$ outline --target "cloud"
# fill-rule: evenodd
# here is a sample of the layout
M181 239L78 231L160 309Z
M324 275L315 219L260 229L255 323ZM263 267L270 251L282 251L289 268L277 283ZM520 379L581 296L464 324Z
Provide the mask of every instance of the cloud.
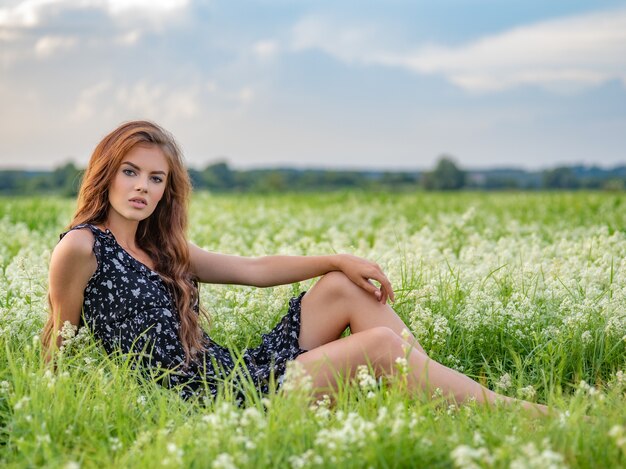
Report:
M261 60L269 60L275 57L279 50L279 47L277 42L273 40L261 40L253 44L252 48L255 55L257 57Z
M148 12L151 14L168 14L174 11L184 8L188 5L189 0L107 0L101 1L93 0L94 4L103 4L104 8L112 15L126 14L127 12L132 11Z
M115 96L115 106L131 115L142 116L148 116L152 118L160 117L168 120L185 119L191 118L199 114L198 101L198 91L195 86L179 88L162 84L152 84L142 81L130 86L121 86Z
M100 104L98 103L98 99L111 88L111 83L107 81L103 81L87 88L81 91L77 102L70 116L72 120L80 122L93 117L98 112Z
M306 18L293 27L292 44L294 50L318 48L343 61L405 68L420 74L439 74L457 86L471 92L493 92L524 85L532 85L558 91L582 89L618 79L626 86L626 8L540 22L519 27L453 47L434 44L425 45L411 51L397 51L382 46L372 30L361 28L344 28L320 18Z
M77 45L78 41L76 37L50 36L44 36L37 41L35 45L35 52L37 56L42 58L49 57L60 51L71 49Z
M70 119L75 122L80 122L99 116L106 116L111 119L117 116L122 121L126 115L159 120L163 119L173 121L197 117L200 113L199 101L201 96L201 91L197 86L183 87L178 87L162 83L152 83L145 81L124 84L114 83L109 80L105 80L86 87L80 93L70 113Z
M247 86L242 88L241 88L239 92L237 93L237 97L240 103L242 104L246 104L250 102L254 99L255 94L253 89L251 87Z
M134 45L138 42L141 37L141 31L137 30L133 30L118 36L116 39L116 43L125 46L130 46Z
M113 17L124 17L130 13L144 17L166 17L173 12L186 8L191 0L25 0L11 7L0 8L0 28L31 28L39 26L63 12L68 10L94 9L103 11Z
M39 23L42 10L43 10L55 4L62 3L57 0L26 0L12 7L0 8L0 27L34 27Z
M319 49L345 62L351 63L356 62L373 63L380 62L386 53L379 44L379 38L385 34L370 25L348 26L329 17L317 16L309 16L299 21L292 29L291 49L296 52L308 49Z

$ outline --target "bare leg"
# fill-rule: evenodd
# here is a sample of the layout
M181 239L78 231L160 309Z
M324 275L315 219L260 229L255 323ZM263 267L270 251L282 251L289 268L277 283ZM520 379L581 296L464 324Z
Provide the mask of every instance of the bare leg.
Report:
M301 312L300 347L310 350L296 358L313 378L314 387L318 389L336 389L336 375L353 376L359 364L371 365L378 376L396 374L395 360L399 357L407 357L410 369L408 382L409 390L430 392L439 387L446 396L460 403L472 398L481 403L492 403L498 400L511 403L518 400L497 394L468 377L429 358L401 320L391 308L376 301L373 296L354 284L340 272L331 272L323 277L303 298ZM521 401L522 405L538 414L548 413L547 406ZM347 326L351 327L352 335L339 339L340 335Z
M407 355L406 342L391 329L384 327L375 327L334 341L318 347L299 356L296 360L300 362L313 380L313 386L320 394L337 388L337 376L353 376L359 365L372 366L377 376L389 376L398 374L394 361L399 357L406 357L409 364L409 370L407 382L409 393L414 394L422 391L431 394L437 388L441 389L445 397L460 404L474 398L478 403L491 404L501 400L506 403L521 402L522 406L539 415L549 413L549 409L545 406L515 399L497 394L466 376L431 359L416 349L409 349Z
M379 302L372 295L356 285L341 272L330 272L321 278L303 297L301 307L301 326L299 343L302 348L309 350L339 338L348 325L353 333L361 332L374 327L386 327L395 332L398 336L405 337L408 344L425 354L424 350L404 323L390 306Z

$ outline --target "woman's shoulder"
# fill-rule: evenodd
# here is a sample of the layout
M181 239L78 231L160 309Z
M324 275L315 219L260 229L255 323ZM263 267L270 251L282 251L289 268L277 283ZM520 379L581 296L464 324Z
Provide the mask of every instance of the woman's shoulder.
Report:
M94 234L88 229L72 229L63 235L61 239L52 252L50 263L50 274L51 278L60 278L67 282L71 280L79 281L86 284L88 279L95 273L98 267L98 263L94 249Z
M66 255L76 259L87 259L94 256L93 248L95 239L95 236L91 229L87 229L87 225L82 226L78 226L62 234L60 240L54 250Z

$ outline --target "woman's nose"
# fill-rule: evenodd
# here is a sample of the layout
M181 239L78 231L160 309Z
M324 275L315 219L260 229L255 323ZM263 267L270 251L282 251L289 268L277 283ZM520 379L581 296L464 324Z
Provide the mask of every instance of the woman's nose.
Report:
M144 181L138 181L136 185L136 190L140 192L147 192L147 183Z

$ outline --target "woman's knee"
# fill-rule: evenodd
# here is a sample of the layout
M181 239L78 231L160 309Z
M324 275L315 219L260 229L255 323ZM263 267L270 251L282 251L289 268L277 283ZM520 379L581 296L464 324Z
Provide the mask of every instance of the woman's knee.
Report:
M405 343L403 339L394 331L391 328L383 326L377 326L358 333L363 336L363 341L367 352L377 354L383 356L387 355L390 357L396 358L405 354L404 347Z
M358 288L343 272L337 271L331 271L320 278L312 289L329 297L329 299L341 299L354 294L354 287Z

